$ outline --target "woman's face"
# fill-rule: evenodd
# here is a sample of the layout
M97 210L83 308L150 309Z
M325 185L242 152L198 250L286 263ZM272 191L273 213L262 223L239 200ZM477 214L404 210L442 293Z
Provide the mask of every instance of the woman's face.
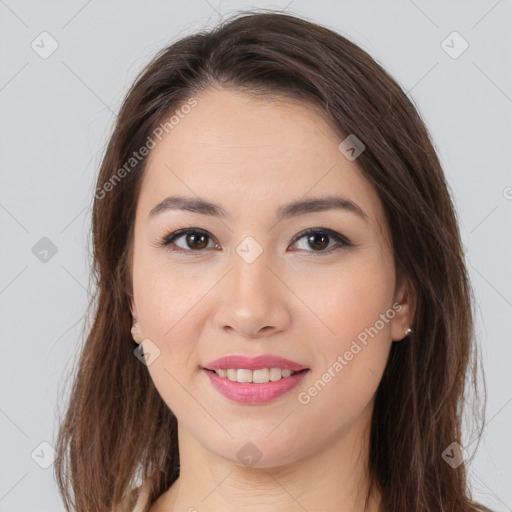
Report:
M357 437L369 426L375 393L385 367L392 341L402 339L409 322L405 291L396 285L390 236L378 195L356 166L338 147L344 139L335 133L320 110L310 104L275 98L257 99L240 92L220 90L202 93L193 108L183 109L176 124L151 151L137 206L134 243L132 311L144 335L144 351L151 354L147 368L164 401L178 418L181 432L186 431L207 451L237 463L247 463L249 455L262 467L294 462L350 434ZM205 369L213 360L230 355L252 357L270 355L288 359L308 370L290 377L266 368L287 366L274 360L255 365L261 372L229 372L232 378L272 381L239 384ZM194 202L205 201L218 205L199 212L160 203L172 195ZM356 206L321 208L322 204L309 201L336 197ZM226 369L242 369L248 365L232 361L220 364ZM170 234L186 227L193 231L171 239ZM306 204L286 209L295 202Z

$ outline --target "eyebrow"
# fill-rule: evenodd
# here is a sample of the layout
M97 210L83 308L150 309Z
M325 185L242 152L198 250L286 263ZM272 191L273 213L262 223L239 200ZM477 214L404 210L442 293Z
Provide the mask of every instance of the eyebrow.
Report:
M354 214L358 216L366 222L369 222L369 217L357 204L350 200L339 196L329 196L325 197L313 198L305 200L298 200L279 207L276 216L278 221L300 215L334 209L340 209ZM220 217L229 218L229 215L223 207L200 197L192 198L180 196L169 196L153 207L149 214L150 219L166 211L173 210L184 210L199 214Z

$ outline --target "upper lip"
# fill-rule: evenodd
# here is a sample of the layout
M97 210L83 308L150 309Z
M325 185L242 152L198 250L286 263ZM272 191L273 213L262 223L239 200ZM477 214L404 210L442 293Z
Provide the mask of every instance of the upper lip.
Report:
M289 369L295 371L300 371L307 368L307 367L291 360L274 355L263 355L255 357L249 357L241 355L229 355L215 360L208 363L204 368L209 370L228 369L244 369L255 370L265 368L274 368Z

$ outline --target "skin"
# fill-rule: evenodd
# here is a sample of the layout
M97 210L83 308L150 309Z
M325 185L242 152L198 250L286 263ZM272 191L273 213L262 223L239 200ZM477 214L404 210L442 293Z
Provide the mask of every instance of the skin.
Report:
M174 511L327 512L362 510L369 483L365 473L373 400L393 341L402 340L412 320L411 294L406 285L396 281L389 231L378 195L354 162L349 161L337 147L343 139L316 105L277 96L256 98L239 91L216 89L196 95L198 104L152 149L137 205L134 240L132 313L142 332L161 352L147 368L159 393L178 419L181 476L155 503L150 512ZM228 354L275 354L300 363L311 369L298 387L268 404L238 404L219 394L199 367ZM403 306L379 331L308 404L299 403L298 394L309 389L348 350L356 337L389 310L395 302ZM350 199L368 215L368 223L349 211L334 209L297 216L276 223L276 208L290 201L334 194ZM170 194L205 198L221 205L230 215L223 219L180 210L169 210L149 219L150 209ZM199 249L184 236L174 242L189 254L173 253L170 247L159 247L157 243L169 233L188 226L208 232L207 248ZM293 237L308 228L328 228L346 237L354 245L343 247L330 237L323 253L309 244L307 236L291 244ZM235 248L249 235L262 247L263 253L250 265L240 257ZM254 467L243 466L236 453L250 441L262 454ZM377 512L380 496L374 491L368 510Z

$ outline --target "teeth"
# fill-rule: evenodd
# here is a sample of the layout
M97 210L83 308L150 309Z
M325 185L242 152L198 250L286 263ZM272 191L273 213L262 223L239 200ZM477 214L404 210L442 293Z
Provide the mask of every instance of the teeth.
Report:
M273 368L264 368L252 371L248 369L223 369L215 370L215 372L218 376L229 379L230 381L244 383L266 383L270 381L276 381L288 377L298 372L289 369Z

